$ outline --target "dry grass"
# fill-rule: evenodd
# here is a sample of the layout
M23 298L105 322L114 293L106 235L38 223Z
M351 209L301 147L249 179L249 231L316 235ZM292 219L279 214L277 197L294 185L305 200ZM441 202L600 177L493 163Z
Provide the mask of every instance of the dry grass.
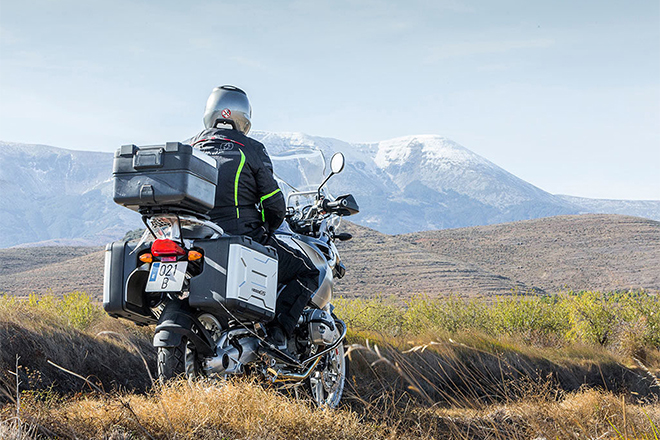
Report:
M21 356L21 377L26 389L37 390L53 389L62 392L74 392L89 388L78 380L48 364L49 359L81 375L91 377L107 390L121 388L144 390L149 386L149 378L141 360L135 353L135 346L148 358L154 359L155 351L151 345L151 330L137 327L133 324L108 317L97 304L90 303L90 297L77 291L60 298L50 296L23 300L12 297L0 297L0 384L11 389L13 381L8 375L7 370L12 369L17 354ZM97 336L100 331L115 331L124 337Z
M20 422L16 420L8 420L0 422L0 438L6 440L31 440L37 437L37 428L28 424Z
M659 405L626 405L623 400L610 393L592 390L567 394L561 401L550 401L532 396L507 404L495 405L479 411L456 409L424 410L420 419L425 419L430 429L436 424L433 419L437 418L452 433L450 437L439 429L430 436L440 438L476 439L481 438L504 439L533 439L537 438L554 439L655 439L659 433L660 411Z
M404 353L388 348L380 348L376 345L352 346L353 365L359 370L370 370L371 374L365 374L353 383L353 408L370 421L388 420L388 425L404 433L422 438L455 439L570 439L657 439L660 434L660 389L655 389L657 377L648 369L649 380L634 381L641 372L627 371L619 364L610 370L599 364L595 371L579 378L586 370L577 365L556 366L547 375L541 368L530 371L524 362L515 363L515 356L495 355L455 342L450 344L434 343L414 347ZM618 392L606 391L606 384L598 386L597 378L612 385L618 384ZM372 389L367 391L363 383L371 383ZM633 387L644 393L633 392L629 387ZM472 357L465 357L471 351Z
M150 344L151 329L142 330L105 316L83 295L25 301L6 298L0 300L0 358L3 371L14 370L15 354L21 355L21 407L17 419L14 378L7 372L3 384L5 404L0 410L0 438L25 439L37 438L178 439L372 439L660 439L660 390L659 381L660 352L645 341L645 359L631 358L603 345L570 340L556 346L532 343L517 333L494 335L465 328L451 332L439 328L394 335L369 329L351 333L351 370L342 409L321 411L306 400L291 399L292 391L283 392L255 379L237 379L226 383L180 382L152 390L147 372L135 348L144 354L153 369L154 352ZM47 364L48 359L87 378L102 388L95 390L88 383ZM102 331L118 332L122 337L97 336Z
M145 395L78 395L62 401L45 401L32 397L24 398L23 417L35 431L62 438L232 439L530 439L658 439L660 422L660 405L627 403L612 393L592 390L570 393L555 402L534 394L505 404L489 405L479 409L456 406L443 408L410 405L402 406L376 402L367 413L346 408L341 410L321 410L304 401L296 401L252 381L236 380L223 385L201 382L196 383L178 382Z
M317 409L307 402L293 400L246 379L222 384L203 382L190 383L183 381L171 384L145 395L82 395L54 404L33 398L24 400L24 416L34 424L45 428L63 438L101 438L115 435L119 438L134 436L144 438L237 439L353 439L382 438L384 430L372 424L361 423L357 416L349 411L334 411Z

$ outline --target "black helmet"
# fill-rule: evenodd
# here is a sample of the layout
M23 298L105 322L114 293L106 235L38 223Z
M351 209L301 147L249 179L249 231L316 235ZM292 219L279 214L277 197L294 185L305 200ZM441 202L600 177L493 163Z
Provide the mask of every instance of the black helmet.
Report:
M242 90L236 87L229 85L223 85L214 89L208 99L204 115L204 124L206 128L212 128L222 123L229 124L237 130L247 135L251 127L251 107L246 93Z

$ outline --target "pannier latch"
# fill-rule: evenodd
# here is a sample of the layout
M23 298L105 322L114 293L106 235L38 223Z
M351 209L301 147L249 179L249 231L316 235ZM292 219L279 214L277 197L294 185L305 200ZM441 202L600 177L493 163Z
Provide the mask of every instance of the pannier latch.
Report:
M152 185L144 184L140 189L140 200L144 202L152 204L156 204L155 196L153 187Z

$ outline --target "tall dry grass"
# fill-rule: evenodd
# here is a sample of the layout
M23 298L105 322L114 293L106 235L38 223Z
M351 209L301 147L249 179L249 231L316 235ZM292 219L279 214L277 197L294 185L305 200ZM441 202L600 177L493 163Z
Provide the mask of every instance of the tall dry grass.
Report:
M168 439L175 438L198 439L355 439L382 438L387 432L374 424L362 423L354 412L346 411L334 411L315 408L308 402L294 400L250 380L239 380L221 384L205 381L191 383L184 381L176 382L157 388L146 394L114 394L104 395L92 394L78 395L56 403L48 402L29 396L24 401L24 418L37 428L63 438L147 438Z
M353 407L368 419L377 413L376 421L386 415L407 431L439 438L656 438L660 420L658 376L660 372L660 302L656 296L641 292L613 293L583 292L547 297L510 297L487 302L475 300L414 298L404 302L388 299L338 301L338 311L352 330L349 339L353 344ZM378 345L361 342L370 339L378 341Z
M149 385L149 377L140 358L135 354L136 347L148 358L155 358L155 351L151 345L151 330L137 327L131 323L110 318L105 314L100 306L92 301L90 296L81 292L73 292L62 297L48 296L20 299L9 296L0 296L0 391L12 387L13 382L7 371L12 369L17 354L21 356L21 379L27 389L36 390L52 389L61 392L74 392L89 388L78 380L48 364L48 359L84 376L90 376L108 390L119 388L145 390ZM111 331L124 335L120 338L98 334L103 331Z
M631 329L644 348L644 358L623 353L611 342L572 336L573 321L561 325L559 316L571 316L566 305L553 316L551 298L536 302L518 299L483 304L450 299L450 304L420 298L418 303L402 305L385 301L340 302L339 313L353 329L349 337L351 366L344 403L339 410L318 410L306 399L294 400L291 395L305 395L304 390L281 390L251 378L222 382L180 382L153 388L138 351L143 353L153 369L154 352L150 345L150 331L106 317L87 295L76 293L62 298L0 299L0 359L4 372L13 368L16 353L21 356L21 407L17 418L14 383L4 377L5 403L0 412L0 438L27 438L284 439L292 438L473 439L658 439L660 423L658 353L653 337L645 336L653 317L642 324L644 331ZM637 323L643 312L625 314L639 306L603 296L569 298L565 301L587 301L587 305L571 304L595 322L613 322L611 334L615 341L623 323ZM47 359L83 377L85 381L52 366ZM652 297L641 304L652 314L656 305ZM618 310L613 321L599 310ZM98 336L103 330L118 333L123 337Z
M626 371L620 364L613 370L597 369L592 379L582 375L586 372L576 364L564 370L527 370L524 363L516 363L503 354L495 355L461 343L454 342L449 344L435 343L412 347L406 353L373 344L351 346L350 354L353 358L354 376L359 378L352 386L352 408L369 421L389 420L388 425L421 438L496 439L569 438L592 439L598 438L655 439L660 433L660 389L654 388L655 375L649 380L642 380L636 372L620 374L616 370ZM621 382L616 393L602 385L595 385L597 376L612 383ZM370 391L364 388L364 383L372 384ZM575 388L570 381L583 382ZM634 393L626 384L640 391ZM472 352L472 357L465 357L466 352Z
M39 433L48 438L80 438L227 439L526 439L656 439L659 434L660 408L657 404L629 403L610 392L591 390L568 393L559 400L533 394L505 403L473 408L458 405L446 407L415 405L399 406L396 402L372 401L367 412L346 407L339 410L317 409L308 402L294 400L274 390L252 381L239 379L223 384L204 382L177 382L141 395L131 394L111 395L81 394L54 402L26 396L23 409L24 432Z

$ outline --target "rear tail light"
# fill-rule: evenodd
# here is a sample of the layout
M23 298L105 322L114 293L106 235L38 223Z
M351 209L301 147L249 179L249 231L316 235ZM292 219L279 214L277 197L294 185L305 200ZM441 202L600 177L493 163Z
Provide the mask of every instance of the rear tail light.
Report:
M181 256L186 255L186 251L177 243L169 239L156 239L152 245L151 250L152 254L157 257L164 256Z

